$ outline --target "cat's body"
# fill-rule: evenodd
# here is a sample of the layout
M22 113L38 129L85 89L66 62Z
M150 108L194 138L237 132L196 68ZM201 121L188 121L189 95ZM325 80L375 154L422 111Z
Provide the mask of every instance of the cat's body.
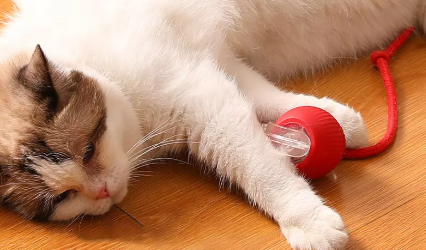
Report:
M72 218L82 213L101 214L124 198L132 165L145 162L134 160L140 153L145 160L188 148L195 157L216 169L219 176L235 182L244 190L251 201L275 219L293 247L303 249L330 249L343 247L348 239L339 215L324 205L302 178L297 176L289 159L280 155L268 141L260 126L260 122L274 121L279 115L296 106L311 105L326 109L335 116L344 129L348 147L365 146L367 135L360 115L349 108L329 100L282 92L270 84L258 71L273 79L284 78L323 67L333 62L335 58L354 57L359 53L387 43L409 25L426 26L425 3L420 0L346 0L337 1L317 0L248 1L240 0L126 1L76 0L64 1L40 0L36 1L18 1L21 12L10 21L0 38L0 105L7 108L1 111L0 118L8 124L0 129L0 159L2 182L0 188L1 202L29 218L63 220ZM132 148L142 137L147 138ZM36 193L31 195L21 190ZM251 64L256 71L246 65Z

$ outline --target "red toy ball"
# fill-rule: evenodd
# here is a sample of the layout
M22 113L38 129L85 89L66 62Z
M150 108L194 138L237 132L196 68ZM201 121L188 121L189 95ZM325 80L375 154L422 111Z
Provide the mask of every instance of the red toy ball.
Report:
M311 142L310 148L308 154L301 159L295 159L296 166L301 174L308 179L316 179L324 176L333 170L338 164L342 160L345 149L345 137L342 129L338 122L331 114L324 110L319 108L308 106L303 106L291 110L287 112L278 119L275 124L281 126L301 130L308 136Z

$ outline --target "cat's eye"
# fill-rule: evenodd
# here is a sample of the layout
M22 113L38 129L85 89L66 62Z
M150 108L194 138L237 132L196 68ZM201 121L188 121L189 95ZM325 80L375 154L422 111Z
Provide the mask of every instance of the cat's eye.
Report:
M72 198L77 192L75 189L71 189L67 190L58 195L54 198L54 203L59 203L70 197Z
M54 202L58 203L66 199L71 194L72 190L68 190L64 192L55 197L55 198Z
M91 142L90 141L86 148L86 151L83 158L83 163L85 163L85 164L89 162L93 156L95 151L95 147L93 143Z

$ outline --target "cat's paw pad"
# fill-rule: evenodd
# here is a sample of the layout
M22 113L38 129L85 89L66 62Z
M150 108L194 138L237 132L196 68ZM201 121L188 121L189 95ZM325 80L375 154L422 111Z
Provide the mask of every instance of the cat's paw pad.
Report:
M357 148L364 147L368 145L368 133L362 117L360 113L349 107L338 103L330 99L324 98L320 100L322 100L325 105L324 109L328 111L338 121L344 132L346 140L346 147L351 148Z
M324 205L323 205L314 210L313 214L309 215L312 217L305 218L295 225L282 225L281 230L294 250L333 250L344 249L345 246L348 240L348 235L341 217L332 209Z

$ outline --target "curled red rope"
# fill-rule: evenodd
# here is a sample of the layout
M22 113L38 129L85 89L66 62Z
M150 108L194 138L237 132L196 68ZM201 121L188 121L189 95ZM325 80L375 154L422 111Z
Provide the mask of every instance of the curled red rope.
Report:
M363 148L355 149L346 149L343 156L344 158L348 159L367 158L379 154L388 148L394 140L396 136L398 124L398 114L397 97L393 78L389 68L389 63L392 56L406 41L414 31L415 27L410 27L410 28L402 32L392 44L384 51L376 51L371 54L371 60L373 65L377 66L381 74L387 94L388 114L388 120L387 131L381 140L374 145Z

